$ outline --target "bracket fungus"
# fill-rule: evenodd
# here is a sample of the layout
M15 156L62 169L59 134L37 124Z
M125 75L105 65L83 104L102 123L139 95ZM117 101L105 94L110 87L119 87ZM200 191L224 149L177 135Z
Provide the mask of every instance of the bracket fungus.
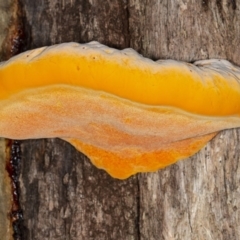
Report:
M154 171L194 154L221 130L240 126L240 68L225 60L208 60L198 61L192 64L170 60L154 61L143 57L130 48L121 51L107 47L97 42L91 42L86 44L66 43L27 51L0 64L0 137L16 139L51 138L59 137L67 141L89 157L98 168L105 169L111 176L122 179L138 172Z

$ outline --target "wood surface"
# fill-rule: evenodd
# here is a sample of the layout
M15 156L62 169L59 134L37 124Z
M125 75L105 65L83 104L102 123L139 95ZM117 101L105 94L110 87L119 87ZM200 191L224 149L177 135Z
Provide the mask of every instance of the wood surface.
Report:
M17 163L20 159L19 152L16 152L16 149L12 141L6 140L0 137L0 239L7 240L13 239L18 240L22 240L22 234L19 226L22 218L21 210L19 207L19 200L18 196L19 184L17 175L19 165ZM23 33L22 9L17 0L1 0L0 3L0 61L4 61L22 51L23 43L22 41ZM15 156L11 155L15 151ZM19 145L17 150L20 150Z
M148 240L169 239L224 239L240 239L240 192L239 143L240 129L225 131L217 135L207 146L194 156L157 172L140 174L123 181L113 179L105 172L94 167L85 156L79 153L70 145L58 139L30 140L21 142L22 154L21 171L19 179L21 188L20 201L24 216L22 231L22 239L101 239L144 239ZM17 21L11 24L19 26L14 37L20 41L9 41L2 44L2 49L11 57L11 45L15 46L15 52L58 43L73 41L82 43L94 40L119 49L130 47L147 57L154 59L174 59L190 62L201 59L216 58L224 58L240 66L240 0L178 0L174 1L164 0L114 0L110 1L90 0L48 0L44 1L20 0L18 6Z
M12 222L9 215L12 207L12 197L11 178L10 180L7 170L6 172L6 167L8 160L6 152L6 142L2 137L0 140L0 236L4 236L3 240L4 239L11 239L12 234L13 236Z
M10 239L13 233L9 216L10 211L11 207L12 198L11 187L10 179L6 170L7 161L6 152L6 144L4 139L0 137L0 236L4 236L5 239ZM6 0L3 0L0 4L0 14L1 18L0 23L0 61L4 61L3 54L4 50L3 49L4 47L2 46L4 42L8 32L8 27L10 24L11 12L11 2Z

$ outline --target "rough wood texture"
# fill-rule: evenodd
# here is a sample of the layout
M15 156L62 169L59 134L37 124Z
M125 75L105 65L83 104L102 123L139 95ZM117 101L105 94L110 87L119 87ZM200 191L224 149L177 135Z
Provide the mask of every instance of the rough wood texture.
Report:
M8 32L8 28L10 24L12 10L11 7L14 1L2 0L0 4L0 14L1 18L0 25L0 46L2 46L2 42L3 43L6 36ZM2 47L1 49L1 53L0 57L2 54Z
M7 157L6 150L6 142L5 140L1 138L0 141L0 236L4 236L3 240L4 239L11 239L11 237L13 233L12 225L10 219L10 215L12 204L12 191L10 179L7 171L6 170Z
M0 57L1 61L9 58L17 54L22 51L23 43L24 32L23 29L23 12L18 0L1 0L0 5Z
M10 169L10 154L11 150L8 145L7 141L1 138L0 139L0 233L1 239L5 240L11 240L14 233L12 223L16 220L16 216L11 212L16 210L15 205L13 193L13 183L9 173L6 168ZM21 45L20 35L22 34L21 27L20 9L18 4L16 0L1 0L0 5L0 61L6 60L15 54L19 52Z
M134 179L130 179L125 181L115 180L108 176L105 172L98 170L91 165L87 159L67 143L60 140L37 140L23 143L23 152L22 173L21 177L22 183L22 204L26 227L24 239L137 239L137 230L136 226L137 210L137 201L138 193Z
M73 149L70 145L59 140L49 140L27 141L22 143L22 173L20 178L22 183L22 207L24 211L25 226L24 239L133 239L138 239L137 221L138 217L138 191L137 176L124 181L114 180L106 173L97 169L90 164L88 159ZM104 2L105 3L82 1L29 1L22 1L26 16L29 37L28 48L33 48L56 43L72 41L83 42L94 40L120 48L127 47L127 26L127 13L125 9L126 1Z
M240 239L240 223L239 154L240 150L238 146L240 130L228 130L220 134L200 152L191 158L155 173L140 174L125 181L120 181L110 178L106 173L93 167L85 157L75 151L72 147L60 140L42 140L26 141L22 142L21 202L24 213L24 239L162 239ZM27 49L68 41L86 42L92 40L97 40L107 45L119 48L132 47L144 55L154 59L169 58L187 61L209 58L225 58L240 65L240 0L207 0L203 1L191 0L161 1L139 0L93 1L75 0L56 1L58 0L41 1L21 0L25 19Z
M201 151L190 159L180 162L175 165L153 174L139 174L140 198L140 233L141 239L240 239L240 211L239 162L239 130L228 130L219 135ZM170 1L144 1L132 0L130 4L130 29L131 35L130 39L132 47L139 50L144 55L156 59L161 58L166 59L171 58L186 61L193 61L208 58L224 58L240 65L240 14L240 1ZM139 18L141 24L137 24Z
M141 201L140 216L140 231L143 239L239 239L239 204L240 190L239 183L240 179L239 175L240 171L239 162L239 149L238 145L240 130L229 130L221 133L215 139L196 155L189 159L164 170L150 175L142 174L140 178L140 197Z
M6 147L5 140L1 138L0 141L0 236L5 236L9 239L11 237L12 233L11 225L10 220L8 216L9 213L11 208L11 187L10 180L7 176L6 165L6 153L5 155ZM10 1L5 0L1 2L0 7L0 13L1 17L0 24L0 61L3 61L3 49L2 45L7 33L7 28L9 24L10 18L10 14L6 13L12 11L9 11L10 7Z
M174 59L189 62L202 59L215 58L225 58L239 65L239 61L240 49L239 47L240 39L239 27L240 17L239 13L240 9L240 0L206 0L202 1L192 0L183 0L171 1L163 0L159 2L158 0L130 0L129 15L129 22L130 42L132 47L140 52L145 56L155 59Z

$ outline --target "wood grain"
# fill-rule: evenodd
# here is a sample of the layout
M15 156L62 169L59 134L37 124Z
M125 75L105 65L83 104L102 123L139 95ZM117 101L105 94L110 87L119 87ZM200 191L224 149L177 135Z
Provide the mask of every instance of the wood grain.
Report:
M115 180L101 170L99 170L92 166L87 158L77 152L72 146L58 139L52 140L47 140L26 141L22 145L23 150L22 173L20 178L22 183L22 205L26 227L24 239L137 239L137 230L135 226L137 215L137 201L138 194L136 186L136 178L129 179L125 181Z
M14 238L18 240L18 232L19 216L20 216L16 200L17 199L16 184L13 180L14 176L12 166L10 162L12 161L10 154L11 150L10 142L0 137L0 233L1 239L5 240L9 240ZM22 27L22 14L20 6L17 0L2 0L0 4L0 61L5 60L20 52L23 45L22 38L23 34Z
M11 239L13 232L11 219L10 221L10 215L12 207L12 190L11 181L9 177L8 173L6 170L7 161L8 161L6 150L6 142L2 137L0 140L0 236L4 236L3 240L6 239Z
M65 142L55 139L22 141L22 168L20 177L21 187L21 205L24 211L24 239L157 239L227 239L240 239L240 227L239 151L239 144L240 129L226 130L214 138L207 146L194 156L167 168L154 173L140 174L124 181L115 180L102 171L91 165L87 158ZM95 40L119 49L131 47L147 57L154 59L173 59L191 62L199 59L224 58L240 66L240 0L206 0L202 1L192 0L161 1L153 0L117 0L113 1L79 0L53 0L41 1L21 0L25 47L27 49L68 41L85 42Z
M239 130L229 130L221 133L203 149L199 153L187 160L182 161L170 167L153 174L142 174L138 175L140 190L140 233L141 239L240 239L239 216L240 198L239 177ZM143 55L156 59L174 59L191 62L201 59L216 58L228 59L236 64L240 65L240 14L240 1L174 1L145 1L131 0L130 5L130 13L129 26L131 34L131 47L139 50ZM142 24L137 24L138 20Z
M136 226L138 215L138 185L136 176L125 181L114 180L106 173L95 168L84 155L80 154L70 145L58 139L47 140L26 141L22 142L22 173L20 178L22 183L22 207L24 211L25 226L24 239L138 239L138 230ZM27 32L29 37L28 48L33 48L63 42L75 41L80 42L87 42L93 40L97 40L102 43L119 48L126 48L128 43L127 26L127 13L125 9L126 1L107 1L102 4L96 1L43 1L35 2L27 0L23 2L28 27Z

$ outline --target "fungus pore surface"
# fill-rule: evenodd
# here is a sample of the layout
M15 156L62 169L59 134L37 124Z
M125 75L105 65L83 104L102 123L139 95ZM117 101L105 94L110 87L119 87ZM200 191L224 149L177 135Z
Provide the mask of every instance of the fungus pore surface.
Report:
M225 60L208 60L198 61L192 64L170 60L154 61L143 57L130 48L121 51L107 47L97 42L91 42L86 44L66 43L27 51L5 62L0 63L0 137L16 139L51 138L58 137L64 139L88 156L93 163L99 168L104 169L112 176L120 179L124 179L138 172L154 171L194 154L221 130L240 126L240 68Z

